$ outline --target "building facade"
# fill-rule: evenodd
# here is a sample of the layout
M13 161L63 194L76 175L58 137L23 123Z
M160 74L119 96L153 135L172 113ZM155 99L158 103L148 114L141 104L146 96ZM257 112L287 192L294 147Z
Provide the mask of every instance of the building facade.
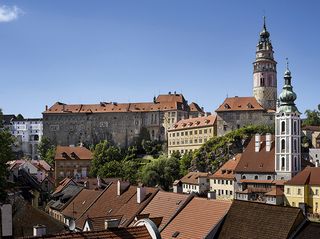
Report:
M79 104L77 105L69 105L58 102L43 112L44 126L44 135L50 139L54 144L67 146L70 145L77 145L81 143L88 145L95 144L103 140L108 140L121 147L126 147L132 144L140 135L141 129L146 128L152 140L166 140L167 130L178 121L185 118L193 117L197 117L204 114L202 109L195 103L188 104L183 95L169 92L167 95L159 95L153 102L137 103L131 103L101 102L100 104L86 105Z
M11 125L9 128L11 132L11 133L17 140L16 150L21 150L25 156L29 156L32 159L39 159L38 146L39 142L40 142L43 135L43 123L41 118L32 118L28 119L14 119L11 121Z
M304 208L308 212L313 214L317 213L318 215L320 212L319 208L320 204L320 167L307 167L299 173L289 181L285 183L284 194L285 192L285 205L296 207Z
M188 194L193 193L204 194L208 192L209 190L210 185L209 176L210 176L209 173L199 172L190 172L182 178L180 179L182 187L182 192Z
M91 164L93 157L92 152L86 148L81 146L77 147L73 146L57 146L56 150L55 159L55 177L56 183L60 181L66 177L71 178L79 179L88 177L89 172Z
M229 160L211 176L210 177L210 191L215 192L215 195L216 199L225 200L233 200L235 196L234 196L236 180L235 177L235 173L234 171L239 162L241 158L241 154L237 154L235 157Z
M247 125L274 125L274 113L276 108L277 94L277 77L276 62L273 56L273 47L271 43L269 31L267 31L265 21L263 27L260 33L259 41L256 48L256 58L253 64L253 97L227 97L224 101L218 108L216 111L217 115L217 132L218 136L224 135L228 132Z
M201 147L202 144L206 142L211 138L216 135L216 116L212 115L207 116L185 119L179 121L171 127L168 131L168 155L170 156L173 152L178 152L182 155L187 152L191 152Z

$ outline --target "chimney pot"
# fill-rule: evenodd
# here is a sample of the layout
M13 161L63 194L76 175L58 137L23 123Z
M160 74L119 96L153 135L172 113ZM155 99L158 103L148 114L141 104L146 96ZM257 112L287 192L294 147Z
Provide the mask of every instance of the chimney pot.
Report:
M272 138L270 133L267 133L266 136L266 151L269 152L270 152L271 148Z
M117 196L119 196L126 190L129 185L129 183L127 182L122 182L119 180L118 179L117 186Z
M255 152L259 152L260 150L260 144L261 138L260 134L256 134L255 137Z

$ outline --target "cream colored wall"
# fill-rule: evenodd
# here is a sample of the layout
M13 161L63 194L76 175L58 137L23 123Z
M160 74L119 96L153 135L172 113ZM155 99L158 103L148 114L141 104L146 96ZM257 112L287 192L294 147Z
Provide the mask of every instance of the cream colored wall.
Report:
M307 203L308 199L306 198L308 197L307 188L306 186L299 186L289 185L285 185L284 189L285 199L285 205L288 205L294 207L299 207L299 203ZM299 192L299 188L300 190L300 195Z
M216 193L216 197L217 199L226 200L230 200L234 199L234 181L229 179L219 179L215 178L217 179L210 179L210 191L215 191ZM230 195L230 192L232 192L232 195ZM220 196L219 193L219 189L220 191ZM225 192L228 191L228 194ZM222 183L223 181L223 185ZM222 192L223 190L223 194Z
M320 211L320 186L309 186L309 195L308 204L311 208L312 206L312 212L315 213L319 213Z
M199 127L189 128L187 127L182 129L176 130L172 130L168 132L168 153L169 157L174 151L179 151L182 155L186 152L193 151L201 147L202 144L206 142L211 138L216 135L214 124L210 126L206 127Z

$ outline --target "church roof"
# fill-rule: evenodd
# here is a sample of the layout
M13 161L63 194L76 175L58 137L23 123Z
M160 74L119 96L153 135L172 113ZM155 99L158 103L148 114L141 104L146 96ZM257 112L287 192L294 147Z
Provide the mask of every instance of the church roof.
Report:
M263 111L265 110L258 102L255 97L240 97L236 96L234 97L230 97L226 98L222 104L220 105L216 111L217 112L239 111Z

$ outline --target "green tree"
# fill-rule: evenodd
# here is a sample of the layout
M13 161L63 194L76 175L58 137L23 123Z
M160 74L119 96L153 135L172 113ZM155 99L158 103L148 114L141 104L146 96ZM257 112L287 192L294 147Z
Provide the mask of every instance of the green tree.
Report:
M3 126L3 113L1 107L0 110L0 130Z
M50 147L46 153L45 157L42 159L45 160L49 165L53 166L55 162L54 160L55 156L56 149L53 145L51 148Z
M98 170L102 167L107 163L113 161L121 161L123 156L122 155L121 151L118 147L112 146L109 142L105 140L106 141L102 141L95 146L93 153L93 158L90 171L90 175L95 177L98 173Z
M320 109L318 111L316 110L306 110L305 113L307 117L303 122L303 125L306 126L320 126ZM319 109L320 107L319 107L320 105L318 105L318 107Z
M122 162L122 167L121 178L126 181L128 181L132 184L136 184L138 181L139 177L138 173L141 166L141 163L138 161L140 160L133 160L129 161L126 161Z
M164 156L160 156L159 158L154 160L142 167L141 172L141 179L143 183L149 186L154 186L158 185L160 186L165 190L169 190L170 186L171 187L174 180L180 178L180 168L179 159L173 157L168 159L168 158Z
M14 155L12 151L12 146L14 142L14 139L10 133L6 130L0 130L0 202L4 202L6 199L7 194L5 190L7 186L6 180L7 172L7 167L6 163L9 161L14 159Z
M18 114L16 117L17 120L23 120L24 118L22 114Z
M97 175L99 175L101 177L121 177L122 175L122 162L117 161L113 160L112 161L106 162L97 170Z
M53 145L50 140L50 139L44 136L41 140L38 146L38 151L41 159L44 159L46 157L48 150L50 150L53 146Z
M190 152L186 152L181 158L180 163L180 171L181 175L186 175L188 173L190 166L191 168L191 164L193 157L193 156L192 152L188 151Z

